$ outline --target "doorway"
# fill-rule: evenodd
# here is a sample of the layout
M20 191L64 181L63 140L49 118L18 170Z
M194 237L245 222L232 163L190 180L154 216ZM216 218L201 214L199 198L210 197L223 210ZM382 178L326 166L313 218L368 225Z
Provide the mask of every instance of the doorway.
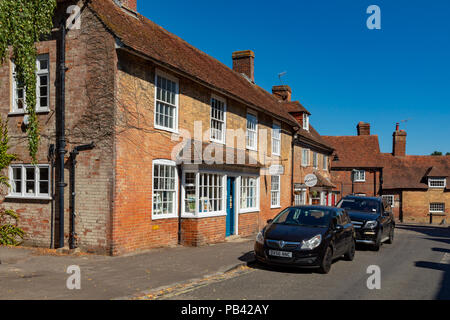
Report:
M226 237L231 236L235 234L235 186L236 178L234 177L228 177L227 180L227 201L226 208L227 212L226 221Z

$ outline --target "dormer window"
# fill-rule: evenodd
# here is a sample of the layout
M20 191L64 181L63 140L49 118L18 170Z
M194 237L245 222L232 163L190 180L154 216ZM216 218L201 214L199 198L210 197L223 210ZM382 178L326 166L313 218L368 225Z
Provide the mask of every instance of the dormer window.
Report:
M309 131L309 115L307 113L303 113L303 120L302 118L303 125L303 129Z
M428 181L429 188L446 188L446 178L429 178Z

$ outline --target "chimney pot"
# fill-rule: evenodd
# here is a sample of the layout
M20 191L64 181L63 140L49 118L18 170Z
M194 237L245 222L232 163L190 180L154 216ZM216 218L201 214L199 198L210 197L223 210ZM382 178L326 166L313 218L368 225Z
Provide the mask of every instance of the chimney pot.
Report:
M253 51L249 50L244 50L246 51L239 51L233 52L232 56L233 64L233 70L239 73L244 74L254 83L254 63L255 55Z

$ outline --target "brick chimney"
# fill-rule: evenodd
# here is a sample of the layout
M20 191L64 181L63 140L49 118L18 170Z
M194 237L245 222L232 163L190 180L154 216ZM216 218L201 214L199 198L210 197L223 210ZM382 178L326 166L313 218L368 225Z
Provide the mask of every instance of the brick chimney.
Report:
M357 132L358 136L369 135L371 135L370 129L370 125L369 123L359 122L357 126Z
M399 123L397 123L396 126L396 130L393 134L393 155L396 156L405 156L406 154L406 140L407 134L404 130L400 130L399 127Z
M115 2L126 8L131 10L137 12L137 0L114 0L114 2Z
M233 64L233 70L239 73L244 74L254 83L254 62L255 56L253 51L249 50L244 50L246 51L239 51L233 52L232 56Z
M279 86L274 86L272 87L272 91L273 95L277 97L279 100L284 101L291 101L291 96L292 92L291 88L287 85L277 85Z

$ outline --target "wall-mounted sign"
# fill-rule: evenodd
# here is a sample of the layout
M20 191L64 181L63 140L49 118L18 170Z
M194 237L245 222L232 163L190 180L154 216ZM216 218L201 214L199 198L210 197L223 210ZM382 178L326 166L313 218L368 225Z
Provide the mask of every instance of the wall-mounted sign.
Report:
M273 176L278 175L284 175L284 166L282 165L271 165L269 168L269 175Z
M316 175L314 174L309 174L305 176L305 184L309 187L313 187L317 185L318 181L318 179Z

